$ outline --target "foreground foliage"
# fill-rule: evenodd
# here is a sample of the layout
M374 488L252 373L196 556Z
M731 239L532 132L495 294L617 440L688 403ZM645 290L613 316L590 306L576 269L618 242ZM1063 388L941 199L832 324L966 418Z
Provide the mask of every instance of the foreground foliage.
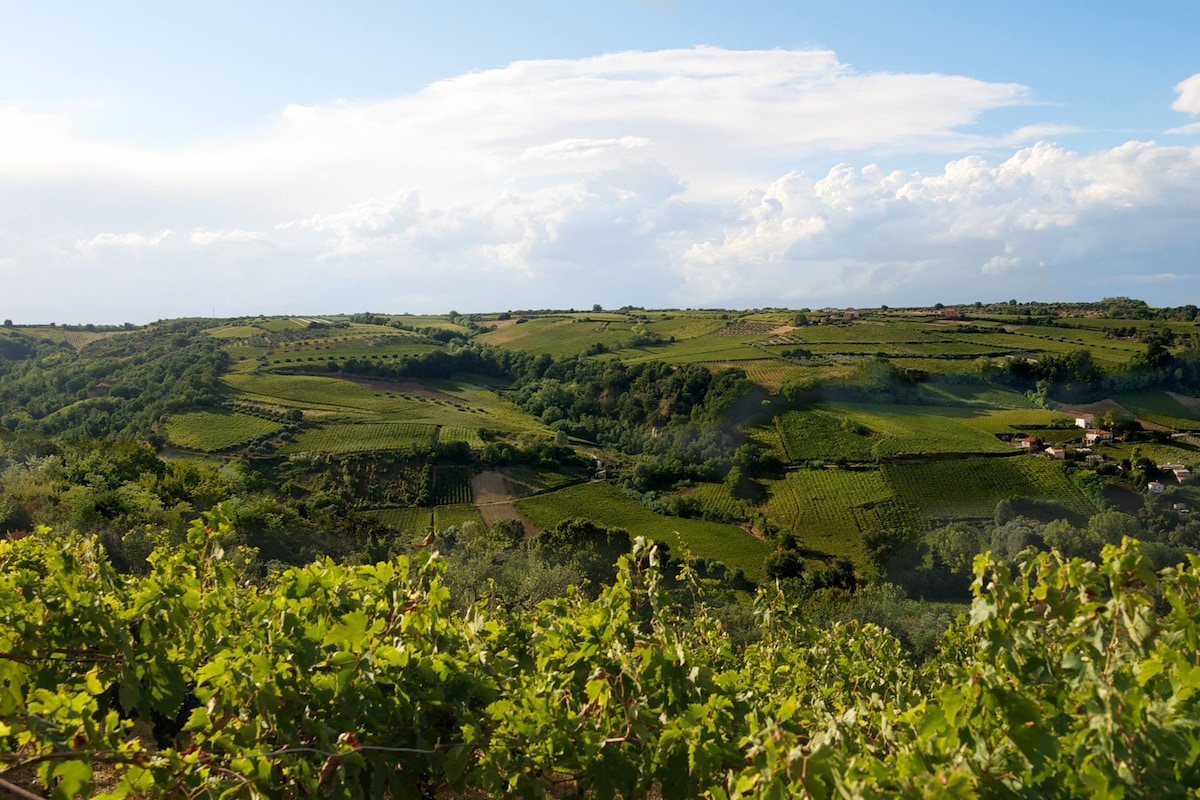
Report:
M914 666L893 637L870 625L820 628L799 622L785 605L760 595L758 641L739 649L704 611L684 616L670 605L654 551L639 546L621 562L617 581L591 601L576 593L520 613L478 605L466 617L452 612L441 559L425 554L353 569L324 562L279 573L266 586L247 585L221 546L231 533L218 512L192 527L185 546L157 552L143 578L113 572L93 538L38 535L0 544L0 782L27 782L30 770L54 796L321 797L416 796L469 791L495 796L559 794L729 798L887 794L971 796L1179 796L1199 787L1200 559L1156 575L1133 541L1106 548L1100 565L1028 552L1017 571L982 556L975 562L975 603L927 664ZM155 742L141 725L133 736L134 718L155 722Z

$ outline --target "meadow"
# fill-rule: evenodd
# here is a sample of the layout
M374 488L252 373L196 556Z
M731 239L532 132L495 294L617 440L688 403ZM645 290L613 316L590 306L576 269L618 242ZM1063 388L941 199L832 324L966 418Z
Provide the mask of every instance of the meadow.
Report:
M606 483L585 483L515 501L516 507L542 529L551 528L561 521L572 518L582 518L605 526L623 528L631 533L667 543L678 556L685 547L693 556L712 559L741 570L752 581L764 580L763 563L771 547L735 525L658 515L649 510L639 502L626 496L618 488Z

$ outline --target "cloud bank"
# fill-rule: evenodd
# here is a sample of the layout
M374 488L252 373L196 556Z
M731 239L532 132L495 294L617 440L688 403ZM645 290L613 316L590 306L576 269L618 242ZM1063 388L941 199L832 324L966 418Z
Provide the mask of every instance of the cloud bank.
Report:
M1049 120L1030 119L1013 130L981 134L978 124L989 111L1018 106L1040 115L1026 87L959 76L857 72L828 51L733 51L704 48L619 53L578 60L529 61L440 81L410 96L376 101L288 107L258 131L172 147L97 138L87 133L88 109L0 109L0 277L5 285L3 315L22 321L137 321L175 315L430 310L638 304L647 306L870 305L1039 296L1089 298L1122 292L1195 303L1195 253L1200 252L1200 149L1138 142L1083 155L1040 141L1070 130ZM1179 84L1175 109L1200 114L1200 75ZM913 159L943 158L944 169L926 174L887 168ZM845 162L810 176L798 166L813 159ZM1179 280L1145 282L1167 273Z

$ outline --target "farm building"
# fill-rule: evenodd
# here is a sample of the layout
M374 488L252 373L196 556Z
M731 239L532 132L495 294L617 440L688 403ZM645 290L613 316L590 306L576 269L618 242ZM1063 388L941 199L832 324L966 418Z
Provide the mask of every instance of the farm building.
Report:
M1086 429L1093 427L1095 418L1093 414L1088 413L1075 416L1075 426Z
M1110 442L1114 439L1111 431L1103 429L1088 429L1085 433L1085 440L1088 445L1092 445L1098 442Z
M1027 436L1017 440L1017 444L1022 448L1031 452L1036 452L1041 450L1042 446L1042 442L1038 437L1032 436Z
M1172 510L1181 513L1190 513L1190 508L1187 503L1177 502L1172 505Z
M1064 448L1052 446L1046 448L1043 452L1048 457L1057 460L1061 460L1065 459L1065 454L1066 452Z
M1165 486L1160 482L1154 481L1147 484L1147 491L1153 494L1162 494L1165 490Z
M1192 475L1190 470L1184 464L1174 463L1166 463L1157 465L1159 470L1165 472L1171 472L1180 484L1190 481Z

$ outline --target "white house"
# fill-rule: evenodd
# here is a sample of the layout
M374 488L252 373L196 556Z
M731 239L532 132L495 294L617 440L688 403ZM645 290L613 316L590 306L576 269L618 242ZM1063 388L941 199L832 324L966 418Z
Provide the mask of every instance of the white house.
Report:
M1092 445L1098 442L1110 442L1114 439L1111 431L1103 429L1087 429L1085 433L1085 440L1088 445Z
M1165 490L1165 486L1160 482L1155 481L1147 483L1147 491L1153 494L1162 494Z
M1061 460L1065 459L1065 449L1061 447L1052 446L1045 448L1044 453L1049 457L1056 460Z
M1076 416L1075 421L1075 425L1085 429L1093 427L1095 418L1093 414L1087 413Z

